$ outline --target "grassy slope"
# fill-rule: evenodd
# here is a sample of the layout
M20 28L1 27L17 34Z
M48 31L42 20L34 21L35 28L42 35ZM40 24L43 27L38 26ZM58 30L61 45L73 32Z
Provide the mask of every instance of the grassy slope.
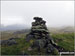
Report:
M74 33L65 33L63 34L53 34L52 36L54 40L58 45L62 47L67 51L74 51Z
M27 53L33 54L37 54L37 51L35 50L30 52L29 50L28 52L28 48L31 44L26 42L25 39L26 34L17 34L16 36L20 37L22 38L15 40L19 43L17 45L7 46L2 46L1 49L1 54L8 55L15 55L19 54L17 55L22 54L26 54L24 53L28 54ZM62 34L52 34L52 36L54 40L58 45L59 46L63 47L66 51L73 51L74 49L74 34L72 33L66 33ZM44 53L43 51L42 53ZM10 35L10 34L9 33L9 35ZM15 37L15 36L14 35L14 37ZM6 38L7 38L7 37L6 36Z

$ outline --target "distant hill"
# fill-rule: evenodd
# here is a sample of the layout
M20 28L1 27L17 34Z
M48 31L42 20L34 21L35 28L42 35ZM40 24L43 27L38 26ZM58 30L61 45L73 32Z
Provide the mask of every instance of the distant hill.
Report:
M67 26L69 27L65 27L60 30L60 32L74 32L74 27Z
M73 33L74 32L74 28L70 26L66 26L68 27L57 27L59 28L55 27L57 28L51 27L47 29L52 33ZM19 30L13 33L16 34L20 34L27 33L31 30L29 29L22 29L24 30Z
M13 25L5 26L1 25L0 30L1 31L5 31L14 30L18 30L27 29L29 28L25 25L26 26L22 25Z
M14 34L20 34L27 33L31 30L29 29L23 29L25 30L20 30L13 33Z
M74 27L70 26L66 26L68 27L59 27L53 28L55 27L48 28L50 32L55 33L65 33L63 32L67 33L71 33L74 32Z
M30 31L30 28L25 25L26 26L22 25L11 25L4 27L6 26L1 25L0 30L1 31L11 31L12 33L12 31L16 33L14 34L18 33L16 34L21 33L25 33ZM48 27L48 30L52 33L65 33L63 32L67 33L71 33L74 32L74 28L75 27L71 26L62 27L64 26L60 27Z

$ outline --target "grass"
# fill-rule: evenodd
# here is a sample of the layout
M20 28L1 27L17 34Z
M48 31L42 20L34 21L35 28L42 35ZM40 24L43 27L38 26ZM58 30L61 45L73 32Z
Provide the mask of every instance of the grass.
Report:
M35 55L35 54L38 54L38 51L35 49L36 50L28 51L28 49L31 46L32 41L30 41L31 43L25 41L26 35L25 33L24 34L17 34L16 36L19 36L20 38L19 39L16 39L17 42L19 43L17 45L12 45L12 46L1 46L1 53L2 55L23 55L23 54L31 54L32 55L34 54ZM74 51L74 33L62 33L62 34L52 34L51 36L52 36L53 39L54 39L55 43L57 43L58 44L58 46L60 46L63 47L66 51ZM7 35L7 36L2 37L6 39L7 38L8 39L8 35L10 35L12 37L12 34L11 35L10 34ZM42 55L45 55L45 53L43 49L41 52ZM14 36L15 37L15 35ZM5 37L6 37L6 38Z
M52 36L54 40L58 45L59 46L63 47L66 51L74 51L74 33L65 33L63 34L56 34L52 35Z

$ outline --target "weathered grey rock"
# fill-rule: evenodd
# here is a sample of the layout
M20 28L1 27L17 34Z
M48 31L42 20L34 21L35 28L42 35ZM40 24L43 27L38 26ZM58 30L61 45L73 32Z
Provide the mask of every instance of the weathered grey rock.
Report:
M25 37L27 37L26 40L27 42L31 40L34 36L29 34Z
M48 53L52 53L55 49L54 44L55 46L55 44L51 36L50 35L50 34L46 26L46 21L42 20L44 19L40 17L34 17L33 20L34 18L35 22L32 22L31 32L28 34L27 34L26 38L27 36L26 41L30 41L31 39L35 39L35 40L32 45L31 47L34 49L35 48L37 48L39 52L42 48L47 50L45 51Z
M1 40L1 45L8 45L8 46L17 44L17 42L13 39L15 38L12 38L8 40Z
M34 41L32 46L38 48L44 48L44 47L46 43L47 42L43 39L38 39Z
M14 39L12 40L8 40L8 44L9 46L12 45L17 44L17 43Z
M54 47L50 44L48 44L47 49L46 49L48 53L50 53L54 51Z

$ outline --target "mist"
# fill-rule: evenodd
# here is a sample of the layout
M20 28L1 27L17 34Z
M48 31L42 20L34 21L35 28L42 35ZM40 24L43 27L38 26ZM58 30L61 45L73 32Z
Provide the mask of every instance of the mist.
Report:
M33 18L34 17L36 16L41 17L48 23L45 24L49 27L53 27L68 26L74 26L74 1L1 1L1 24L5 27L6 26L17 25L21 25L27 27L25 26L30 27L31 27L31 23L34 21Z

